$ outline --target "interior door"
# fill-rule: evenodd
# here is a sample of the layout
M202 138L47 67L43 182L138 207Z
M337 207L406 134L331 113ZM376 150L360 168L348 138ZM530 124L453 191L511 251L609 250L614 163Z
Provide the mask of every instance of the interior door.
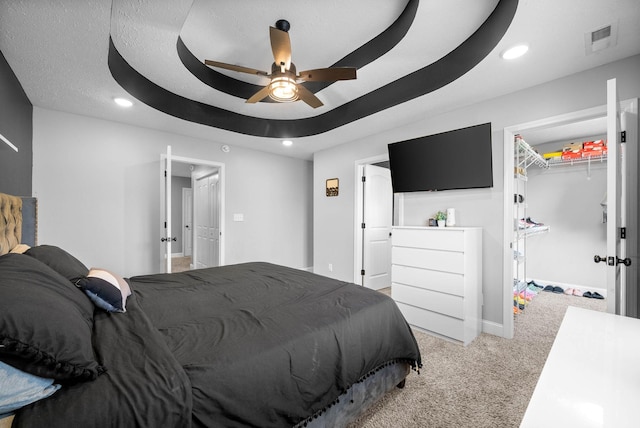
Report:
M220 265L220 256L219 252L220 242L219 197L219 174L216 173L196 179L196 213L195 218L196 240L195 264L196 268L214 267Z
M393 194L389 169L371 165L365 165L363 171L363 215L362 286L377 290L391 286L391 237L393 210Z
M183 229L183 254L186 258L192 255L192 247L193 235L192 230L193 194L193 190L190 188L183 188L182 191L183 196L182 207Z
M219 209L219 179L218 174L209 177L209 213L210 221L209 238L210 253L209 267L217 267L219 264L219 242L220 232Z
M607 312L624 315L626 310L626 272L624 268L624 262L626 258L626 241L621 238L621 228L626 227L626 170L625 147L621 140L621 119L625 114L620 112L617 92L616 79L612 79L607 82L607 139L608 151L607 174L607 254L606 258L607 270Z
M167 150L164 163L164 220L162 228L160 241L161 243L161 254L162 262L161 264L164 268L164 272L171 273L171 244L172 240L171 219L171 182L172 172L171 168L172 164L171 146L167 146Z
M194 262L197 269L208 267L208 262L210 258L210 246L208 245L209 229L209 191L208 193L209 182L208 177L203 177L196 180L197 201L195 210L196 212L195 219L196 241L196 259Z

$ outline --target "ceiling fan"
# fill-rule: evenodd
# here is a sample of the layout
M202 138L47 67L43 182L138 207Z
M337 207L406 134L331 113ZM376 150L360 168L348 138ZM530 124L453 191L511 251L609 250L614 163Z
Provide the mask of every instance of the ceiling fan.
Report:
M270 38L274 61L270 73L251 68L209 60L203 61L206 65L244 73L253 74L270 78L272 82L245 101L249 103L257 103L268 96L278 102L290 102L301 100L313 108L321 107L323 103L310 91L299 83L307 81L318 81L331 82L341 80L349 80L356 79L356 67L340 67L324 68L308 70L297 73L295 65L291 61L291 45L288 31L291 25L285 20L276 21L276 27L270 27Z

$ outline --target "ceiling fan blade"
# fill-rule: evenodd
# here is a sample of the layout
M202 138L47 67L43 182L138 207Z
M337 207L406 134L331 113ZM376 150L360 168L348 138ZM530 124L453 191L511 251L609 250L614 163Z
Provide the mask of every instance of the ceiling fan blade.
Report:
M269 94L269 86L266 86L253 95L248 99L247 98L246 103L256 103L267 97Z
M298 89L298 93L299 99L303 101L310 106L314 108L318 108L324 104L310 91L302 85L297 85Z
M286 32L278 29L274 27L270 27L270 40L275 63L278 65L284 65L285 69L289 70L291 63L291 46L289 34Z
M209 66L221 68L234 71L264 76L268 76L268 73L266 72L251 68L235 65L209 60L205 60L204 63Z
M299 73L299 78L305 81L326 81L349 80L356 79L356 68L352 67L335 67L333 68L323 68L303 71Z

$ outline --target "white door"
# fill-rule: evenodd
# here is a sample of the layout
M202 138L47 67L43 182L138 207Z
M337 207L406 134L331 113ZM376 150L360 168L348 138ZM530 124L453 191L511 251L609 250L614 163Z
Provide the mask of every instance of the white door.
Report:
M626 117L629 112L620 109L617 97L616 79L612 79L607 82L607 129L608 151L607 178L607 254L606 258L607 270L607 312L626 316L626 275L625 262L630 263L626 256L626 239L622 239L622 230L626 230L626 207L627 203L626 180L626 159L625 154L626 144L621 141L621 131L626 131Z
M209 240L210 252L209 267L214 267L219 266L219 247L220 232L219 209L219 178L217 173L215 176L209 177L209 211L210 221Z
M393 207L393 194L389 169L371 165L365 165L363 171L363 225L362 274L362 286L377 290L391 286L391 238Z
M171 177L172 173L171 166L172 159L171 150L171 146L167 146L167 152L163 162L164 172L163 171L164 178L163 182L164 186L163 192L164 198L163 214L164 220L161 221L161 238L160 236L161 249L160 253L161 257L161 265L166 273L171 273L171 241L172 243L171 234Z
M182 229L183 255L188 258L192 253L192 244L193 238L192 227L193 195L193 190L190 188L182 188L182 213L183 225Z
M195 218L196 240L196 257L195 264L196 268L214 267L219 265L219 241L220 237L219 204L219 177L218 173L196 179L196 214Z
M208 192L209 182L208 177L204 177L196 180L196 187L197 197L195 222L196 238L196 260L193 261L197 269L208 267L208 261L210 258L210 248L208 244L209 228L209 196Z

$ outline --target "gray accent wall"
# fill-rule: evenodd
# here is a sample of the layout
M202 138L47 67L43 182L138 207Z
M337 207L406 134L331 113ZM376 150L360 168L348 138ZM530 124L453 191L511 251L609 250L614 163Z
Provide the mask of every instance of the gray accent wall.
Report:
M0 140L0 192L20 196L32 196L32 105L15 75L0 51L0 133L19 149L17 152Z
M483 228L483 320L500 330L503 322L503 255L504 153L503 132L504 128L606 104L606 81L611 78L617 78L619 100L640 97L640 55L629 58L506 95L421 119L411 124L375 134L363 139L315 153L314 160L314 268L317 273L349 281L354 279L354 203L355 163L359 160L384 155L387 151L387 144L395 142L487 122L492 122L492 142L494 185L493 189L480 189L410 194L405 197L404 216L405 225L424 225L427 219L439 209L455 207L457 223L461 226L479 226ZM334 176L340 179L340 197L325 197L324 181ZM635 158L630 161L636 170L639 160ZM333 268L332 272L327 268L330 263Z

